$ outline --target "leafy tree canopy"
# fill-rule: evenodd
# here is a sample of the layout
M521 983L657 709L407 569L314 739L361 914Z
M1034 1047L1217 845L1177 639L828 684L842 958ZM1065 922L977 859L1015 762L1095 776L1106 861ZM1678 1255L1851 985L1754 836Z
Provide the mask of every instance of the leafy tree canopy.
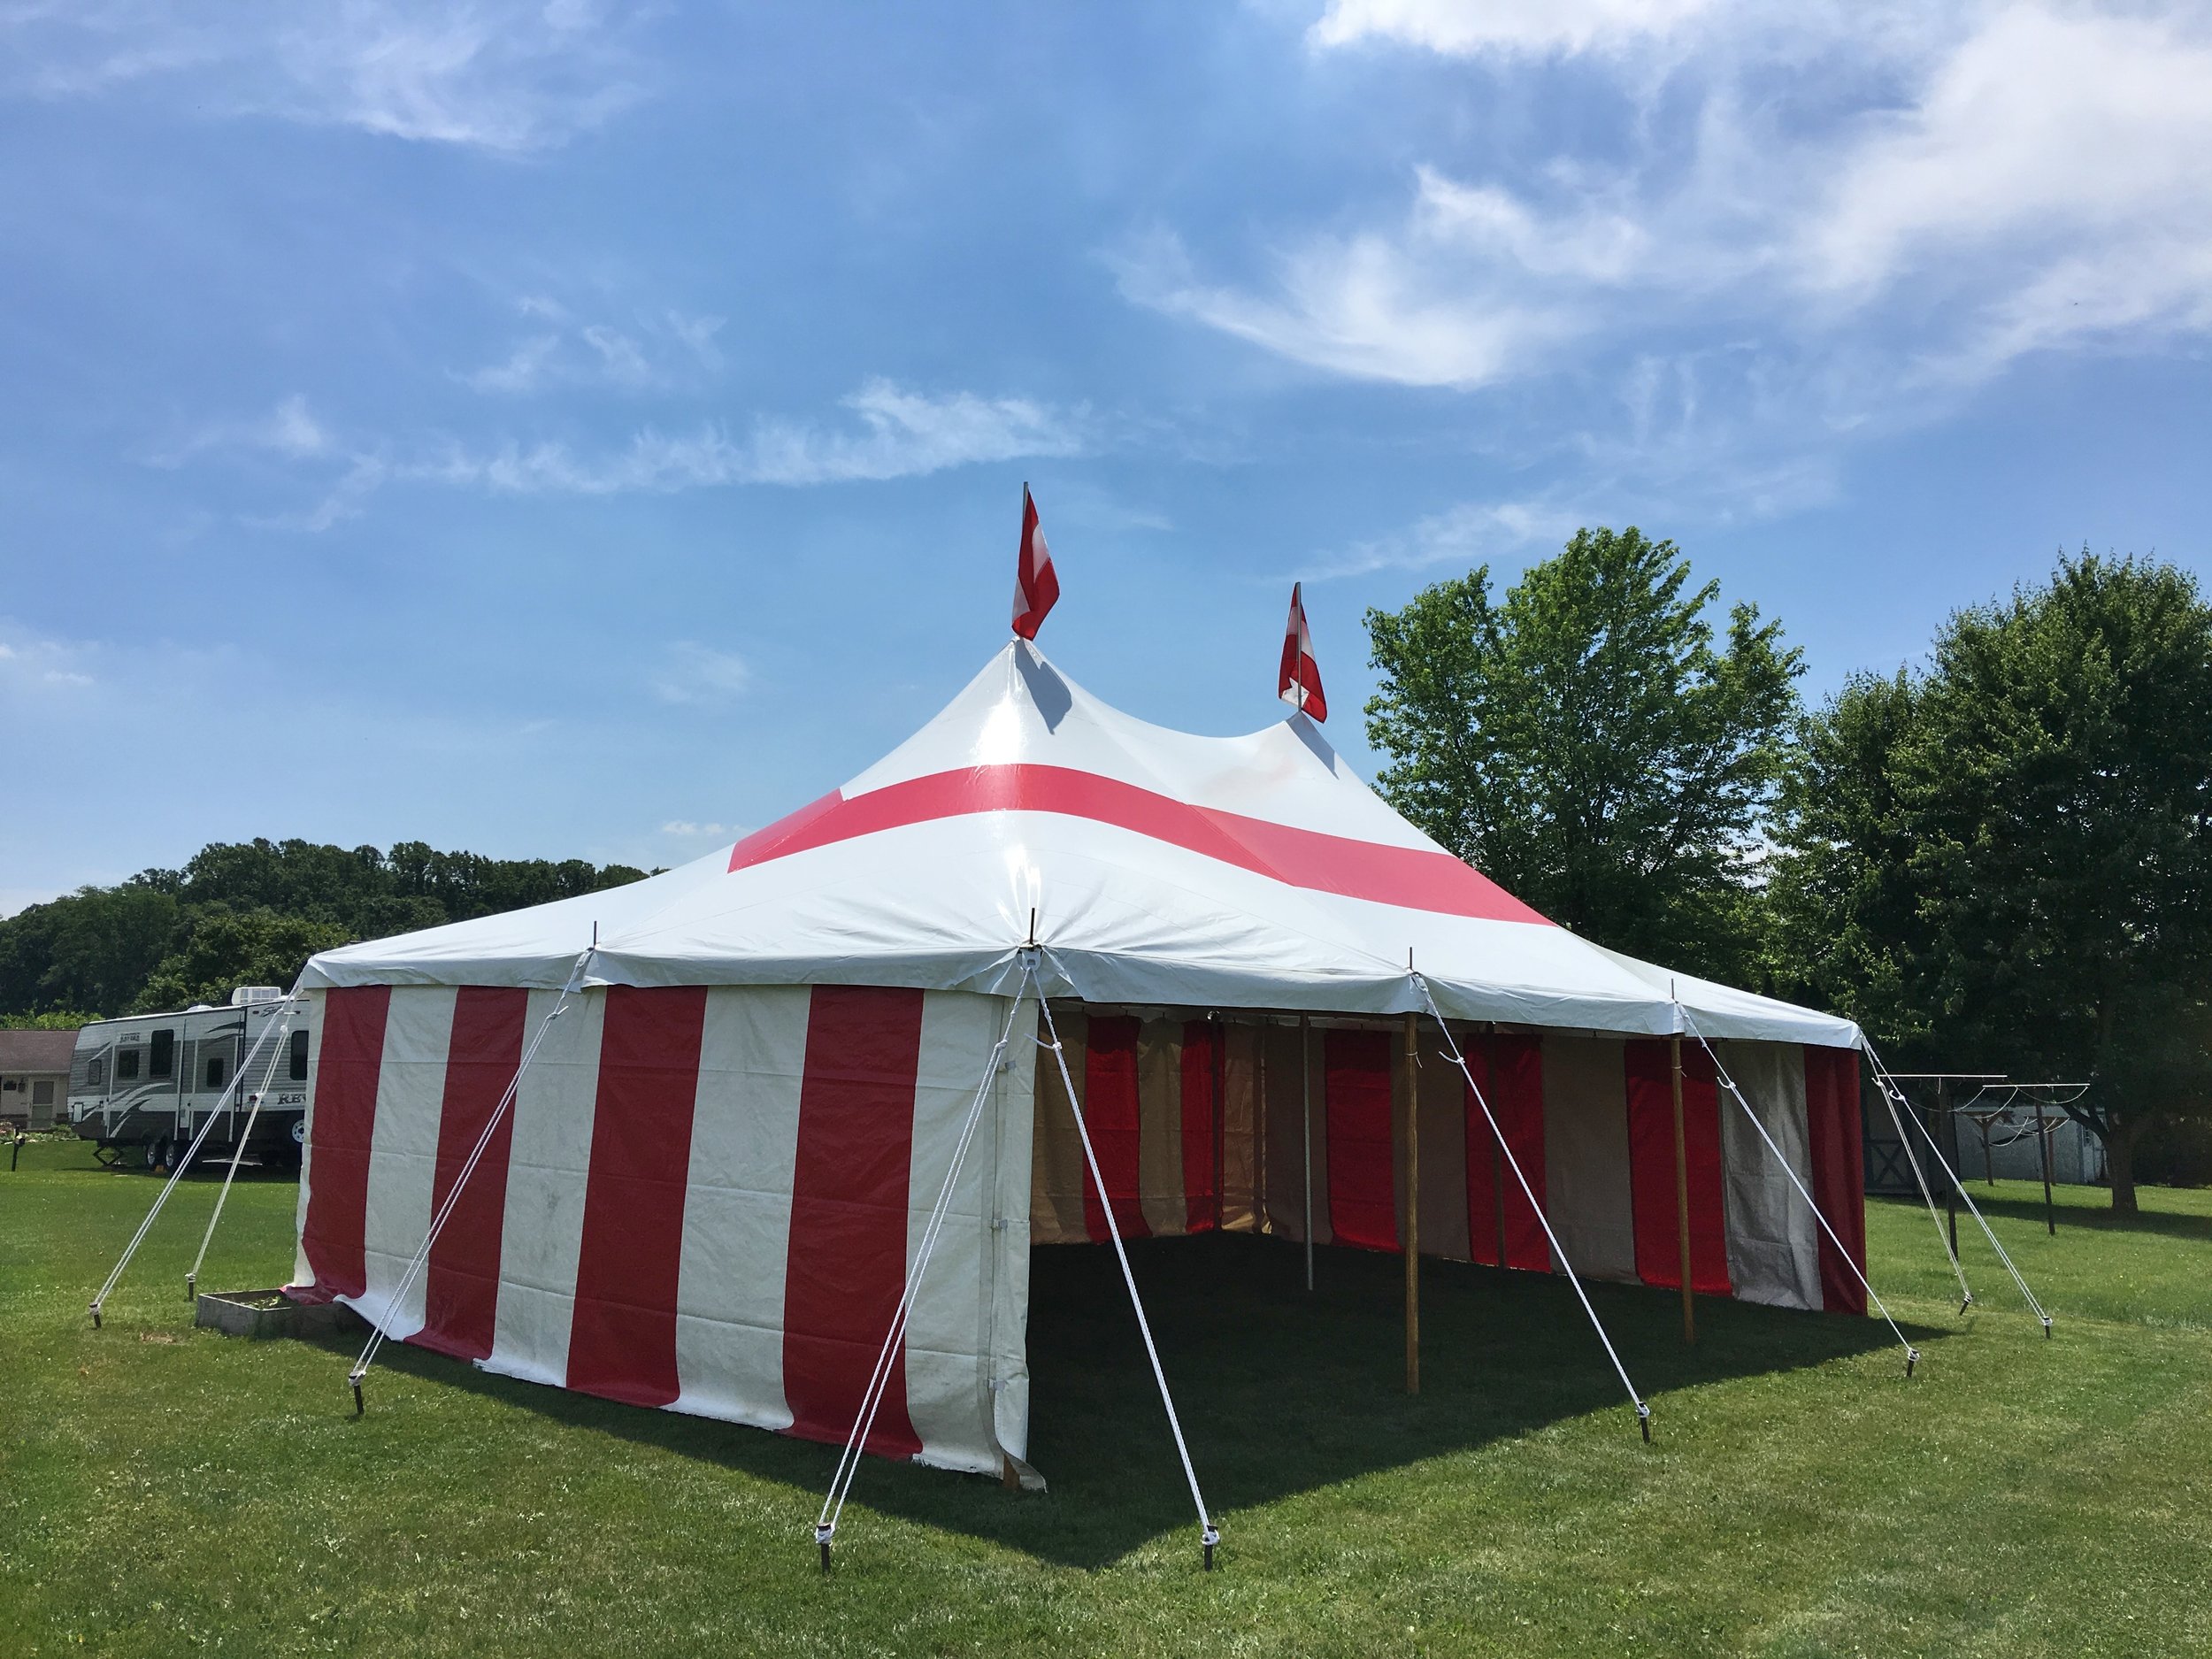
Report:
M1650 540L1635 528L1579 530L1560 555L1532 567L1496 603L1486 566L1425 589L1400 611L1370 611L1366 619L1380 685L1367 706L1369 739L1389 759L1377 779L1385 795L1430 834L1548 917L1611 947L1723 977L1741 977L1757 959L1754 906L1763 826L1783 769L1801 655L1748 603L1731 609L1723 641L1709 619L1718 584L1689 589L1690 567L1671 541Z
M83 1010L102 1016L225 1000L240 983L291 984L310 955L338 945L487 915L625 884L647 873L631 867L581 861L498 860L408 842L390 849L257 841L206 846L180 870L150 869L113 887L90 887L0 920L0 1016Z
M2189 575L2168 565L2093 557L2062 559L2050 584L1951 618L1924 675L1854 681L1805 728L1801 769L1786 791L1774 893L1780 939L1794 941L1809 989L1853 1010L1880 1040L2024 1077L2093 1081L2092 1093L2072 1110L2105 1138L2117 1208L2132 1208L2131 1149L2143 1125L2162 1114L2204 1110L2212 1098L2212 613Z

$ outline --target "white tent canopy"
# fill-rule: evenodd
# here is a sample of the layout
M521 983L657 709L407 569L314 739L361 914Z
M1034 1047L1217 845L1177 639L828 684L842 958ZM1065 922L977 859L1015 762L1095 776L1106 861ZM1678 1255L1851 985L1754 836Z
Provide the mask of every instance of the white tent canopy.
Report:
M1217 740L1168 730L1122 715L1075 686L1028 642L1014 640L913 738L833 794L728 849L629 887L321 954L308 966L308 987L438 985L557 987L595 939L588 986L850 984L1007 994L1033 926L1046 993L1095 1002L1391 1014L1425 1009L1409 958L1448 1017L1636 1035L1680 1030L1675 998L1708 1036L1854 1048L1860 1033L1851 1022L1637 962L1552 926L1423 835L1356 777L1302 713L1248 736Z

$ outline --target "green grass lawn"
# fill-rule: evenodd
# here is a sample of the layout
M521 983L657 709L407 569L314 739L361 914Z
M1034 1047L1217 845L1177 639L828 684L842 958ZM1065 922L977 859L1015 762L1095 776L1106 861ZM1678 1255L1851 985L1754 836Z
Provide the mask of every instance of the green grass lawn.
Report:
M0 1653L691 1655L752 1653L1374 1654L2154 1655L2212 1651L2212 1194L2146 1188L2143 1216L2123 1225L2097 1191L2062 1193L2059 1236L2044 1235L2038 1188L2001 1182L1985 1208L2058 1322L2047 1343L1970 1224L1962 1231L1979 1303L1963 1320L1924 1210L1878 1200L1869 1210L1873 1277L1927 1357L1912 1382L1882 1324L1708 1302L1688 1349L1671 1294L1609 1285L1593 1294L1656 1417L1647 1448L1563 1280L1433 1263L1424 1279L1425 1393L1402 1394L1397 1261L1326 1250L1316 1295L1300 1288L1295 1249L1265 1240L1203 1238L1133 1252L1196 1463L1226 1538L1219 1572L1201 1575L1194 1525L1110 1256L1081 1248L1038 1252L1032 1333L1036 1462L1049 1494L870 1459L840 1534L838 1571L818 1574L810 1532L834 1449L512 1382L398 1347L371 1379L366 1418L352 1417L346 1346L234 1340L192 1330L181 1279L216 1194L212 1180L187 1183L94 1332L83 1309L157 1188L149 1179L95 1170L83 1147L42 1143L0 1188ZM202 1283L239 1288L279 1283L290 1267L293 1185L242 1179Z

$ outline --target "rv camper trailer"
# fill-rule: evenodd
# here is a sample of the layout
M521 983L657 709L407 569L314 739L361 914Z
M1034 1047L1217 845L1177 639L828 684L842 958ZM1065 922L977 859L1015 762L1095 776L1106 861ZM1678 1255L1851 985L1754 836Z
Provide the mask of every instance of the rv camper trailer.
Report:
M284 1003L282 991L273 987L240 987L227 1006L198 1006L180 1012L135 1016L88 1023L78 1033L70 1077L68 1116L81 1139L95 1141L105 1160L165 1168L213 1118L201 1156L231 1156L247 1129L257 1093L263 1096L243 1156L262 1164L296 1167L300 1161L306 1088L312 1048L312 1010L299 1003L280 1042L276 1029Z

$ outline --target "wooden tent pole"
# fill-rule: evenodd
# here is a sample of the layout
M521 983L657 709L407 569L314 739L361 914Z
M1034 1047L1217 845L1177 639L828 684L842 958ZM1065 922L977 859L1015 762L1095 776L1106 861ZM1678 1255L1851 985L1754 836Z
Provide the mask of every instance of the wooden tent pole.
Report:
M1694 1293L1693 1288L1684 1103L1681 1038L1678 1033L1671 1038L1673 1127L1678 1219L1678 1237L1685 1342L1695 1342Z
M1302 1013L1298 1026L1301 1048L1302 1119L1303 1179L1303 1240L1306 1289L1310 1293L1314 1287L1314 1238L1311 1099L1310 1082L1310 1039L1309 1018Z
M1406 1131L1406 1194L1403 1249L1405 1270L1405 1340L1406 1393L1415 1395L1420 1392L1419 1357L1419 1159L1418 1105L1416 1051L1417 1030L1415 1016L1409 1011L1404 1017L1401 1050Z
M2050 1140L2046 1133L2043 1104L2039 1096L2035 1104L2035 1127L2039 1145L2047 1230L2050 1236L2055 1237L2055 1210L2053 1202Z

